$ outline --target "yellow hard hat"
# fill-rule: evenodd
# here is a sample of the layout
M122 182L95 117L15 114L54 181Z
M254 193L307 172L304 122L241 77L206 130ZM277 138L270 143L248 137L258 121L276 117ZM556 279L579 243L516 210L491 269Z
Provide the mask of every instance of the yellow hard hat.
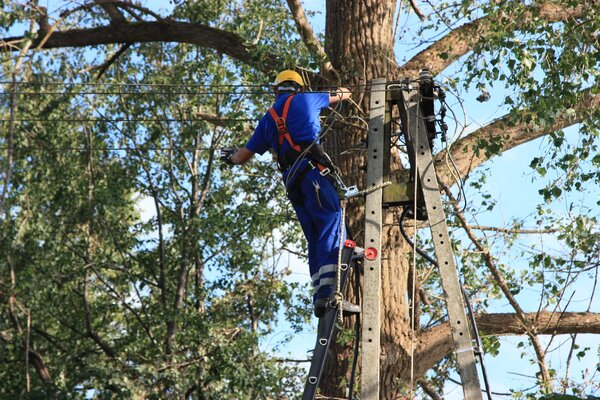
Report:
M274 82L275 87L283 82L289 81L294 82L300 86L304 86L304 82L301 76L296 72L292 70L284 70L278 74Z

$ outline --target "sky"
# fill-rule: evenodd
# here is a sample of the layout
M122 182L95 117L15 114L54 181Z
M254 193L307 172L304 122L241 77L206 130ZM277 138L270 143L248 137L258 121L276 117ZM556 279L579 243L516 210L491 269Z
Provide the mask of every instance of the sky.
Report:
M504 223L515 216L526 217L540 200L536 190L545 183L534 177L529 166L532 154L538 153L543 140L536 140L509 151L489 162L492 173L488 176L487 187L499 203L495 212L481 218L478 222L483 225L496 225ZM501 351L497 357L487 356L485 360L493 391L505 393L511 388L527 388L532 386L532 379L527 377L536 371L535 367L529 364L528 356L521 358L520 351L517 346L523 337L501 337ZM475 100L479 92L462 90L458 94L464 107L460 106L458 98L450 98L449 103L458 109L465 109L464 118L467 122L467 131L486 125L503 114L503 110L499 102L505 95L501 86L489 89L492 96L491 102L480 103ZM313 318L313 325L295 337L285 349L294 349L288 353L277 352L276 356L290 356L294 358L305 358L314 345L316 325ZM396 48L398 60L408 59L420 49L410 34L403 34L404 30L411 31L419 22L412 16L399 25L400 38ZM588 369L592 371L596 368L600 339L599 335L580 335L578 342L582 348L590 346L591 350L581 361L576 361L572 367L573 372ZM324 1L306 0L302 3L306 10L315 12L309 18L315 31L324 32ZM304 283L309 283L308 268L303 261L291 254L282 267L292 267L291 279ZM262 349L270 349L291 330L282 323L279 330L261 343ZM599 198L597 193L589 193L581 198L564 199L557 207L567 207L569 202L583 202L593 209ZM594 282L589 280L575 289L574 302L587 305L586 300ZM563 345L548 359L555 368L564 368L565 350L569 348ZM531 237L530 240L551 249L561 250L560 243L551 237ZM145 6L155 11L172 9L172 4L167 0L142 1ZM462 398L461 390L454 385L448 385L444 398L449 400ZM51 11L56 10L58 6L68 4L72 7L76 2L41 0L39 5L45 5ZM489 311L496 312L508 312L512 311L506 302L501 302ZM521 298L535 310L535 291L531 291L529 300L526 293ZM151 217L151 208L141 199L140 208L144 213L144 218ZM600 304L596 297L591 310L600 311ZM576 136L576 129L566 130L570 137ZM494 396L493 399L506 399L506 396ZM476 193L468 200L477 201ZM595 396L600 395L600 389L596 389ZM528 267L524 265L518 268Z

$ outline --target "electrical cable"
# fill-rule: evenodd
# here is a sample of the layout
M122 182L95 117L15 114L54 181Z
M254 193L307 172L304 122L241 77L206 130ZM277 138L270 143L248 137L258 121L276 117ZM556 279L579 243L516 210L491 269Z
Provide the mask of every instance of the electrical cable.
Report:
M164 91L145 91L131 92L115 91L111 92L103 91L84 91L80 92L70 91L53 91L33 92L15 91L13 95L24 95L47 96L51 95L68 96L66 95L75 96L91 95L104 96L146 96L153 95L176 96L195 96L202 95L209 96L220 95L232 97L232 96L255 95L271 95L272 91L184 91L172 91L168 92ZM9 96L12 94L7 91L0 91L0 96ZM362 94L367 92L357 91L349 91L353 94ZM313 93L326 93L326 91L314 91Z
M461 176L460 172L450 151L450 145L446 141L446 153L445 158L447 163L449 159L455 172L452 172L452 168L449 167L449 169L459 185L459 194L457 202L463 201L464 203L463 208L453 212L454 213L460 213L467 209L467 200L465 191L464 186L464 181Z
M457 136L458 126L458 120L456 115L454 111L447 102L443 99L442 103L444 107L449 110L452 115L453 119L455 123L455 131L450 141L443 141L446 143L446 147L445 160L449 170L455 180L459 185L459 195L457 201L459 202L464 201L464 206L460 212L464 211L467 207L467 201L465 192L464 187L464 181L458 168L452 156L451 151L451 147L454 142L458 140L464 131L464 128ZM453 166L448 165L448 159Z
M415 329L416 321L416 309L415 305L416 291L416 255L413 250L413 254L411 266L412 271L411 272L412 278L411 287L411 316L410 314L411 322L411 381L410 386L411 398L414 398L414 388L415 384L414 379L414 359L416 328ZM414 170L415 182L413 192L413 211L414 225L416 226L417 217L418 187L416 179L418 175L418 151L415 150L419 147L418 136L416 134L414 146ZM416 241L417 229L415 229L414 233L415 243ZM407 104L404 104L404 108L408 110ZM420 122L418 118L416 122Z
M151 84L87 83L35 82L11 82L1 81L0 85L18 85L23 87L36 86L40 87L49 86L54 87L63 86L68 90L55 90L31 91L16 90L14 94L25 95L88 95L92 94L99 95L136 95L140 94L149 95L221 95L272 94L272 84L264 85L236 84ZM347 87L352 94L367 93L367 85L353 85ZM330 92L333 86L329 85L318 85L309 89L312 92ZM8 91L0 91L0 95L10 95ZM82 91L72 90L78 87L84 87ZM94 90L88 90L89 86ZM111 90L114 86L117 90ZM98 89L108 88L102 91ZM249 89L247 90L235 90L237 89Z
M19 151L50 151L65 152L70 151L79 152L96 151L100 152L105 151L137 151L141 150L148 151L172 151L176 150L187 151L215 151L218 149L210 148L180 147L154 147L139 149L141 148L129 147L86 147L88 148L80 147L62 147L26 146L21 147L12 147L12 150ZM9 148L5 146L0 146L0 150L8 150Z
M116 83L106 82L102 83L98 82L51 82L29 81L0 81L0 85L15 85L28 86L26 85L39 86L45 85L52 86L100 86L135 87L220 87L226 87L239 88L237 87L252 88L261 87L268 88L271 93L273 83L259 84L202 84L192 83L188 84L180 83L125 83ZM336 87L332 85L316 85L310 88L312 89L330 89ZM353 85L346 85L347 88L366 88L370 86L370 84L357 84Z
M103 118L80 118L58 119L28 118L17 118L15 119L0 119L0 123L5 122L62 122L109 122L113 123L128 122L199 122L203 121L210 122L254 122L260 120L256 118L222 118L216 119L194 118L152 118L130 119L119 118L115 119Z
M24 152L33 151L49 151L66 152L71 151L75 152L98 151L109 151L113 152L124 151L137 151L141 150L146 151L198 151L206 152L219 150L216 148L201 148L181 146L165 147L149 147L145 148L125 147L72 147L67 146L65 147L43 146L14 146L10 148L14 151L20 151ZM0 151L4 151L9 150L8 146L0 146Z
M321 139L326 136L335 122L337 117L337 113L331 112L325 120L322 125L326 125L326 129L319 134L317 136L310 145L305 148L296 159L293 164L289 167L289 171L283 186L287 189L289 184L294 176L298 173L303 161L307 157L308 153L313 146ZM336 105L333 111L340 111L342 106L342 101L340 100ZM330 117L333 120L327 125L327 121Z
M57 95L70 95L74 96L83 95L97 95L114 96L153 95L205 95L209 96L216 95L234 96L245 95L272 95L272 91L263 91L137 91L133 92L121 91L41 91L37 92L31 91L15 91L15 95L34 95L38 96ZM0 91L0 95L10 95L10 92L4 91ZM327 93L323 90L315 91L312 93ZM354 94L359 93L366 93L361 91L350 91Z

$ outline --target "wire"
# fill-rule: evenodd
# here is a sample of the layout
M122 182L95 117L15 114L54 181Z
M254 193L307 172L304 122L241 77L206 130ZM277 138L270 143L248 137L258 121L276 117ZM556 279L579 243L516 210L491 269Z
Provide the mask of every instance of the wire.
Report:
M411 266L412 271L411 294L411 337L411 368L410 375L411 379L410 386L411 398L414 398L414 359L416 328L415 329L416 321L415 322L416 312L415 302L416 294L416 255L413 250L413 254ZM414 171L415 181L413 193L413 208L414 224L416 227L417 213L418 185L417 186L418 166L417 157L418 159L418 153L417 149L419 145L418 139L419 135L415 135L415 141L413 150L414 156ZM415 243L416 241L417 231L415 228L414 233ZM408 109L405 103L404 107L407 111Z
M0 119L0 122L58 122L111 122L115 123L122 122L198 122L205 121L209 122L213 121L222 122L254 122L260 120L257 118L141 118L137 119L117 118L113 119L107 118L83 118L55 119L33 118L17 118L15 119Z
M140 94L149 95L249 95L270 94L273 92L264 90L266 91L139 91L135 92L117 91L80 91L82 92L72 91L15 91L15 94L20 95L136 95ZM9 95L9 92L1 91L0 95Z
M262 90L222 91L209 90L197 91L199 90L158 91L154 90L126 91L121 90L113 91L86 90L82 91L67 90L61 91L56 90L30 91L16 90L13 94L20 95L35 95L39 96L58 95L98 95L107 96L150 95L184 95L189 96L194 95L208 95L206 96L219 95L231 96L238 95L272 95L272 90ZM355 94L362 94L370 92L365 90L351 90L350 93ZM0 96L4 95L6 96L11 95L12 91L0 91ZM329 90L316 90L309 93L327 93Z
M226 87L237 88L241 87L246 88L257 88L266 87L272 90L273 86L273 83L261 84L202 84L192 83L188 84L180 83L179 84L169 83L162 84L158 83L136 83L86 82L51 82L29 81L19 81L15 82L9 81L0 81L0 85L40 85L65 86L69 85L74 86L111 86L134 87L219 87L217 88ZM349 88L366 88L370 87L370 84L357 84L353 85L343 86ZM312 90L319 88L326 88L331 89L338 86L330 85L316 85L310 89Z
M271 95L272 91L140 91L136 92L114 91L84 91L80 92L74 91L42 91L38 92L28 91L15 91L14 95L37 95L41 96L58 95L88 95L111 96L154 95L177 96L193 96L202 95L211 96L215 95L232 96L255 95ZM7 91L0 91L0 96L9 96L11 93ZM309 93L326 93L326 91L315 91ZM364 92L353 91L352 94L365 93Z
M453 117L456 126L455 131L451 140L446 142L446 147L445 160L447 165L449 160L453 167L447 166L450 172L459 185L459 195L457 201L459 202L462 200L464 203L463 207L459 212L464 211L467 207L467 202L466 193L464 187L464 181L461 175L460 171L453 158L451 152L451 147L460 137L464 131L464 127L461 131L457 137L458 125L458 119L454 111L444 99L443 105L449 110Z
M143 146L137 147L84 147L66 146L62 147L50 146L41 146L0 146L0 151L4 150L21 151L30 151L28 150L37 151L73 151L77 152L82 151L141 151L139 150L148 151L171 151L175 150L188 151L215 151L219 149L215 148L199 148L182 146L164 147L154 147L140 148ZM339 149L342 147L333 147L333 149Z
M452 174L459 184L459 193L458 197L457 202L463 201L464 203L462 209L457 210L452 213L458 214L456 213L462 213L467 207L467 198L466 193L464 187L464 181L450 151L451 144L446 143L446 153L445 157L446 161L450 160L453 168L448 167Z
M154 147L146 148L122 147L93 147L89 148L79 147L55 147L33 146L28 146L26 147L12 147L12 151L26 151L30 150L39 151L56 151L60 152L73 151L79 152L94 151L141 151L139 150L148 151L172 151L176 150L189 151L215 151L218 149L205 148L183 147ZM9 147L1 145L0 150L9 150Z
M303 150L294 162L289 168L288 174L284 183L286 190L288 189L288 186L294 176L298 173L300 168L303 165L301 161L305 160L311 148L321 139L326 136L335 122L337 115L341 109L343 101L342 103L341 99L336 105L334 109L335 112L330 113L323 123L322 125L327 125L326 129L321 132L313 141L312 143ZM326 122L331 118L332 119L331 123Z
M22 87L37 86L43 87L48 86L72 88L81 87L86 88L82 91L65 90L27 91L19 90L14 93L21 95L64 95L68 94L77 95L87 95L91 94L100 95L121 95L146 94L169 95L221 95L272 94L272 84L155 84L131 83L110 83L62 82L18 82L0 81L0 85L9 85L11 88L17 85ZM347 86L351 93L366 93L368 85L353 85ZM327 85L319 85L310 89L311 92L329 92L335 86ZM100 91L96 90L87 90L88 87L94 88L107 88L107 90ZM149 89L151 90L138 90L124 91L123 89ZM0 91L0 95L7 95L11 93L4 91ZM120 89L118 90L109 90L113 87ZM250 90L234 90L236 89L252 89Z

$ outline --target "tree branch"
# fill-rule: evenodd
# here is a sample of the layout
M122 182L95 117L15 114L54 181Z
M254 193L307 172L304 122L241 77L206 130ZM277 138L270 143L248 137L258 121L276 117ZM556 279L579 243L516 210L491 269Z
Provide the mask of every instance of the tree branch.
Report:
M415 0L409 0L410 5L413 10L417 16L418 16L419 20L423 21L425 20L425 16L420 9L416 3Z
M96 74L96 79L99 79L108 69L122 54L130 48L131 44L127 43L122 45L121 45L118 51L114 54L102 65L98 67L99 71L97 75Z
M418 383L426 394L433 400L443 400L443 399L437 392L435 388L431 385L424 379L420 379L419 378Z
M197 112L195 115L199 118L207 122L219 127L226 128L230 128L236 123L229 118L221 116L214 114L201 112ZM248 124L244 124L243 129L244 132L253 133L253 127Z
M50 372L44 361L42 355L35 350L30 345L28 349L26 345L21 339L19 342L19 348L24 351L28 351L27 356L35 368L37 373L42 381L48 384L52 384L53 382ZM13 336L8 332L4 331L0 331L0 340L7 342L13 342Z
M600 107L600 95L593 93L598 90L599 84L580 93L579 102L572 107L575 111L575 117L562 115L556 117L553 124L546 126L528 126L524 123L515 123L515 121L523 121L525 116L532 112L525 110L517 110L476 131L453 144L450 149L452 157L459 171L460 176L464 179L471 171L496 155L553 132L573 125L583 121L585 114ZM440 161L436 167L439 183L446 185L451 185L455 183L455 178L451 175L455 172L443 161L448 153L446 149L435 156L436 161ZM486 143L494 143L500 146L498 153L490 154L480 147Z
M550 335L580 333L600 334L600 313L582 312L562 313L542 312L538 313L528 313L524 315L533 323L533 327L539 334ZM453 347L453 343L449 323L445 322L432 328L423 331L419 336L415 355L415 359L420 361L416 364L415 375L419 376L423 374L451 351ZM496 313L492 314L476 314L476 322L481 335L524 335L528 333L516 314Z
M77 290L74 291L79 294L82 298L83 302L86 331L87 336L95 342L109 358L116 358L116 351L101 338L96 332L93 328L91 320L91 316L89 308L89 304L87 298L88 293L87 282L87 275L86 279L83 284L83 293L81 293Z
M67 17L79 11L86 10L86 11L99 4L108 13L110 18L121 19L115 14L119 12L118 7L123 8L131 14L132 12L130 9L136 10L153 17L158 21L164 22L164 20L161 16L147 8L137 5L127 1L111 0L95 0L85 4L81 5L75 8L65 11L60 14L60 18L64 20ZM134 15L140 20L142 19L136 14Z
M538 333L534 322L530 321L512 293L505 278L498 268L486 242L479 240L469 227L463 212L459 208L457 201L453 198L452 194L446 185L443 188L457 214L458 219L466 232L469 238L481 254L486 266L491 273L497 286L498 286L516 313L516 315L527 334L535 351L542 376L542 381L544 385L550 383L550 375L545 360L546 353L543 349L538 337Z
M559 228L549 229L528 229L508 228L488 226L474 225L468 225L469 229L485 231L489 231L502 233L513 234L544 234L555 233L559 231ZM451 226L456 227L456 225L448 225Z
M339 78L337 72L329 61L326 53L316 36L306 16L300 0L287 0L288 6L290 10L298 31L304 43L310 52L319 62L321 71L326 79L334 79Z
M97 2L106 12L110 18L113 23L120 23L125 22L126 19L113 2L112 0L97 0Z
M118 26L113 25L63 31L55 31L50 37L38 36L33 40L33 46L48 49L53 48L76 47L121 43L176 42L194 44L216 50L267 73L278 68L279 64L275 55L268 54L260 58L253 52L257 47L247 43L245 39L233 33L201 24L166 20L162 21L150 21L123 23ZM7 42L24 39L20 37L12 37L10 38L0 39L0 52L14 51L14 47L7 44Z
M488 16L476 20L459 27L418 54L400 68L400 76L418 77L420 69L428 68L435 76L473 49L476 44L483 38L493 32L496 19ZM592 0L586 4L571 8L551 2L543 2L529 8L527 12L505 17L511 20L516 27L530 24L534 17L550 22L556 22L581 17L600 4L600 0Z

